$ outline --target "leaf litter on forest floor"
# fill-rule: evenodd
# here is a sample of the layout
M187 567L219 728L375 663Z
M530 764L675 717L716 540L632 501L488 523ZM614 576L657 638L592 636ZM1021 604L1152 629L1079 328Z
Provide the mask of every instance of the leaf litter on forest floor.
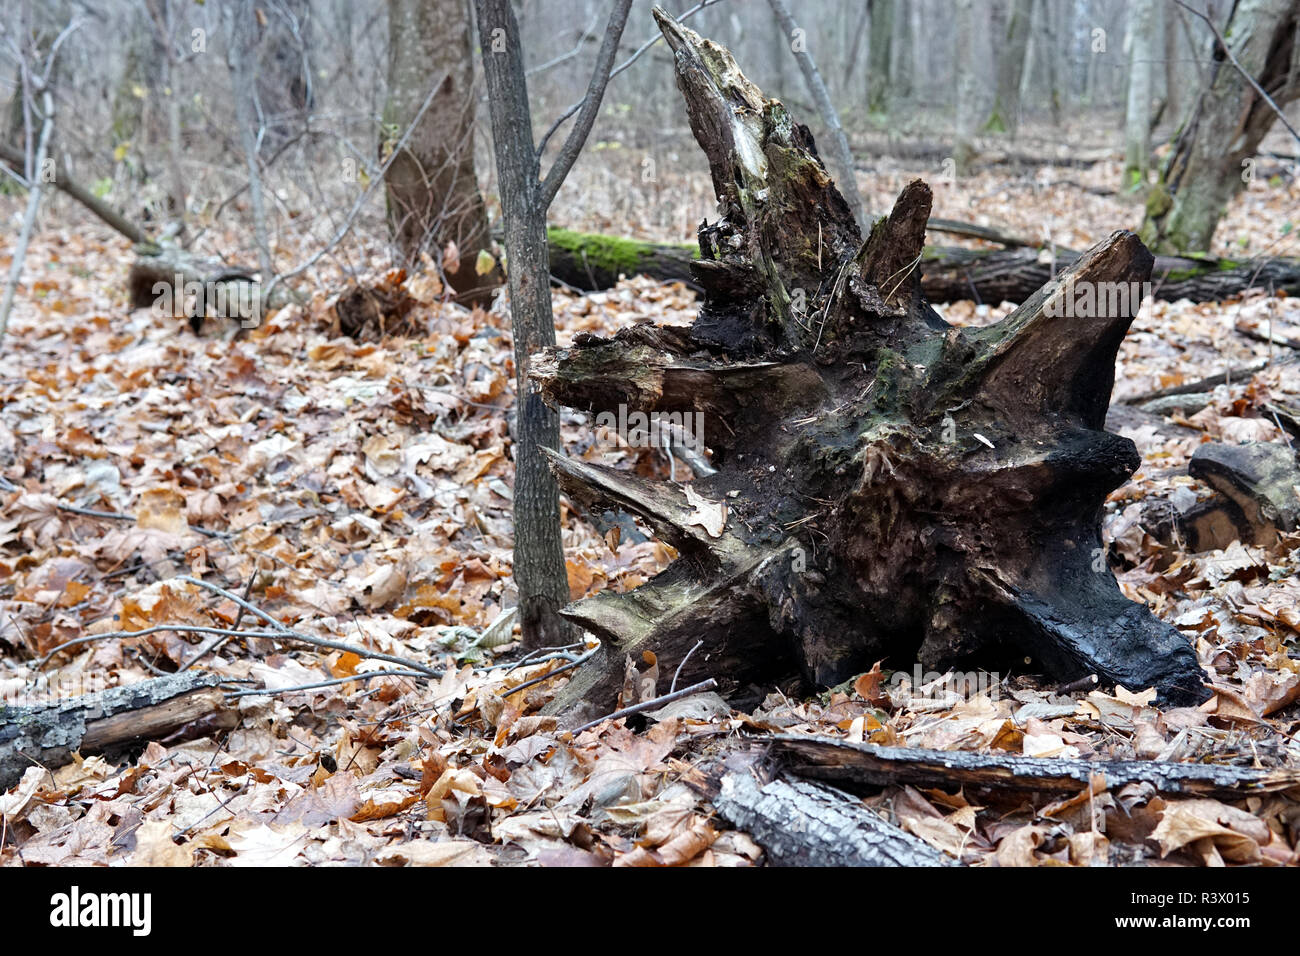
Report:
M336 336L330 296L284 310L237 338L194 338L181 319L125 310L122 290L89 276L112 276L130 250L93 229L47 229L28 254L45 269L40 290L23 289L0 363L0 495L0 687L6 700L39 701L74 686L129 684L182 665L206 637L171 631L75 646L38 674L33 660L76 637L169 624L231 628L241 609L176 579L188 574L242 594L288 628L422 662L443 672L438 680L391 677L232 700L240 725L232 732L148 748L128 759L87 756L49 774L35 767L0 798L5 864L316 865L345 862L384 865L754 865L760 848L724 823L686 780L739 733L810 732L881 744L1101 759L1154 759L1283 767L1300 765L1295 701L1300 694L1300 537L1189 554L1158 542L1135 506L1155 495L1205 496L1185 466L1202 441L1285 441L1269 403L1300 407L1300 375L1282 365L1211 390L1202 408L1159 417L1132 430L1144 460L1135 478L1111 496L1104 522L1123 588L1189 636L1217 694L1205 707L1164 710L1122 689L1061 692L1029 676L1005 675L995 686L955 692L942 678L878 670L811 699L789 699L777 688L746 714L712 704L602 725L572 737L537 712L566 678L535 681L580 653L508 669L518 645L473 640L512 605L510 416L515 378L507 314L446 304L420 276L407 279L414 335L360 342ZM1300 811L1284 794L1225 801L1171 798L1135 786L1061 799L890 786L867 803L945 854L982 865L1295 863ZM1235 325L1298 324L1297 300L1252 294L1228 304L1146 303L1121 351L1116 400L1193 381L1268 356L1269 346L1238 334ZM390 664L268 637L245 637L212 650L197 667L279 691L389 668ZM632 523L613 536L564 509L564 538L572 596L639 586L674 556ZM559 342L644 321L689 322L695 299L683 288L633 278L602 294L554 293ZM599 439L588 415L565 410L562 429L568 453L666 479L669 465L658 451ZM937 191L936 214L956 215L967 202L1011 231L1031 229L992 173ZM1051 204L1059 242L1080 246L1115 225L1106 200ZM1230 230L1247 205L1273 229L1282 210L1254 186L1228 216ZM941 309L956 324L987 324L1010 307L954 303ZM707 534L722 533L726 506L703 499L686 483L685 493ZM1024 188L1075 195L1049 178ZM666 673L639 697L667 690Z

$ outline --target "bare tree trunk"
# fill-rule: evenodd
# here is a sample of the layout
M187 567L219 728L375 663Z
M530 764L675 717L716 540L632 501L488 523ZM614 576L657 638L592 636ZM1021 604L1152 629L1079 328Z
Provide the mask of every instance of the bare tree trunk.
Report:
M867 85L867 109L869 113L883 114L888 112L889 104L894 6L894 0L868 0L870 11L870 28Z
M0 337L5 336L17 286L21 277L27 249L35 227L36 218L43 190L47 153L54 120L54 99L48 87L42 83L37 91L41 94L42 125L31 173L27 180L28 200L22 226L18 235L11 266L0 305Z
M161 80L158 69L162 57L153 32L147 25L148 12L137 10L132 17L129 36L124 44L126 49L123 69L114 88L111 109L111 146L117 148L131 143L142 156L145 152L145 137L144 120L147 95L159 90Z
M6 333L17 286L20 280L27 249L34 231L44 184L57 176L57 165L48 156L55 115L55 101L52 90L61 44L84 22L75 18L52 40L38 73L35 61L35 49L31 49L31 60L26 51L20 51L20 72L22 83L17 95L24 98L24 126L29 127L27 110L36 108L34 101L39 94L41 126L33 153L29 142L27 151L21 155L25 182L29 192L23 223L15 246L9 275L0 302L0 338Z
M1300 0L1240 0L1224 32L1229 50L1217 50L1208 80L1161 172L1160 180L1148 198L1142 237L1156 252L1208 251L1218 222L1229 200L1241 189L1248 174L1245 166L1276 119L1276 112L1243 74L1242 69L1281 107L1300 94Z
M183 231L187 217L187 194L181 162L182 138L181 93L175 86L179 83L184 56L177 51L177 20L172 0L146 0L152 21L156 47L160 59L158 92L166 101L168 171L170 182L171 208Z
M1053 125L1059 126L1061 121L1062 95L1062 85L1061 72L1059 64L1062 60L1059 37L1061 33L1058 23L1059 5L1051 0L1038 0L1038 14L1041 26L1041 41L1039 45L1047 73L1047 93Z
M848 90L857 64L862 39L870 19L870 5L864 5L853 33L853 37L848 51L846 64L841 85L843 90Z
M274 150L292 137L312 107L314 98L313 79L310 58L311 0L276 0L255 6L258 27L249 46L254 55L249 64L255 72L255 101L261 148Z
M388 96L383 118L387 130L404 130L415 123L405 147L389 166L385 179L390 231L407 265L417 262L421 252L428 252L441 266L450 286L466 301L486 304L502 278L497 266L479 267L480 254L491 247L488 222L474 167L474 110L473 67L468 0L388 0L389 35ZM438 89L426 110L419 114L432 84ZM451 259L444 254L454 249Z
M866 214L861 197L857 188L851 151L834 106L816 65L804 44L796 44L792 41L789 46L802 72L811 96L829 133L831 154L834 158L843 194L849 204L860 227L865 227ZM769 0L772 11L786 36L793 39L797 26L783 0Z
M1156 48L1155 28L1158 21L1156 13L1156 0L1132 0L1129 9L1131 36L1128 91L1125 128L1126 154L1122 188L1132 189L1146 186L1150 165L1150 153L1152 80Z
M224 10L227 21L227 65L231 78L236 115L249 181L249 194L255 243L263 282L269 282L275 274L270 248L259 158L259 131L261 127L256 111L256 75L253 68L254 56L256 13L250 0L233 0Z
M973 142L979 109L979 52L975 39L975 30L984 28L975 14L974 0L956 0L954 43L956 50L954 58L956 77L956 133L953 157L956 174L965 175L975 154Z
M567 643L573 628L557 614L570 598L560 535L558 488L543 456L543 449L559 449L558 414L545 403L528 373L535 353L555 343L548 271L546 211L581 149L598 111L632 0L617 0L610 17L590 86L569 135L544 180L539 177L539 154L534 145L519 28L509 0L475 0L505 231L517 386L514 506L515 538L514 567L525 644L532 647Z
M916 34L913 29L911 4L904 4L894 18L893 50L891 54L891 85L893 101L906 103L914 94L914 70L916 51Z
M1026 58L1026 53L1030 32L1033 0L1013 0L1002 42L995 51L996 61L996 90L993 106L984 128L991 132L1004 132L1013 136L1017 133L1020 116L1020 92Z

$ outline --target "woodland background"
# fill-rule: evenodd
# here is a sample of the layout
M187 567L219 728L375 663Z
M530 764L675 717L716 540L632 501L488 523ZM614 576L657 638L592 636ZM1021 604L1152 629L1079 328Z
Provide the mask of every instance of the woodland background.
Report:
M280 0L49 2L0 1L0 144L0 270L15 275L0 356L0 683L4 704L32 705L184 671L214 674L211 725L119 752L26 768L0 798L4 865L483 864L754 865L765 848L711 806L705 769L725 743L745 734L816 732L853 741L998 755L1155 760L1295 773L1300 766L1300 585L1294 524L1263 544L1222 536L1197 547L1160 515L1213 497L1186 469L1203 442L1294 444L1300 407L1298 299L1263 281L1206 301L1148 299L1122 347L1113 398L1144 465L1108 502L1103 530L1122 589L1189 636L1216 693L1202 708L1156 708L1153 694L1057 687L1033 674L999 674L997 692L968 694L879 668L829 693L793 683L722 699L713 693L570 736L541 713L582 645L520 661L515 607L515 335L504 291L501 201L477 31L461 0ZM780 26L767 0L715 0L686 22L731 49L747 76L811 127L826 157L832 137L791 49L812 53L846 136L864 209L882 214L915 177L934 188L934 216L992 230L1043 250L1082 250L1120 228L1141 229L1160 199L1169 159L1215 70L1214 32L1251 3L1096 0L791 0L801 37ZM1296 864L1300 824L1293 784L1253 794L1159 793L1147 785L1026 794L899 781L868 796L865 806L948 860L977 865ZM662 42L610 81L587 140L546 215L549 225L664 244L689 243L716 208L706 162L693 139ZM1151 245L1236 266L1296 257L1300 142L1270 117L1243 159L1223 147L1230 198L1203 244L1167 234ZM128 277L146 252L62 190L68 181L189 259L291 284L298 296L248 329L135 307ZM611 5L600 0L517 2L535 141L586 92ZM599 528L562 500L561 541L569 597L641 585L674 555L635 523ZM690 286L627 273L613 288L551 290L558 343L649 322L687 325L696 313ZM566 452L664 479L685 467L661 450L629 447L575 410L558 412ZM436 167L454 172L431 212L401 199L394 156L409 147L443 151ZM418 143L403 136L442 73L470 78ZM975 294L936 305L949 323L986 326L1013 309ZM616 63L657 35L646 0L634 0ZM44 116L53 116L43 153L58 171L26 226ZM1295 127L1300 80L1284 71L1278 103ZM1002 249L971 235L944 236L945 247ZM1287 7L1293 72L1300 4ZM381 305L353 308L358 288Z

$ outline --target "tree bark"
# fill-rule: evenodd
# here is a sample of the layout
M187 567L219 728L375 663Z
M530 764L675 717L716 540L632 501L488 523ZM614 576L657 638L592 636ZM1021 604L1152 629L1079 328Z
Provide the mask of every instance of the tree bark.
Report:
M771 866L895 867L900 866L946 866L952 862L932 847L893 824L849 794L821 784L795 779L776 779L761 784L748 769L728 773L722 778L718 794L711 800L721 816L737 828L748 832L763 849Z
M249 192L254 238L262 281L269 282L275 274L269 239L259 157L259 135L265 128L256 110L256 75L252 66L256 43L254 30L257 22L254 9L250 0L239 0L223 10L228 20L226 61L231 80L236 115L245 162L249 177Z
M893 24L895 9L893 0L868 0L870 15L866 104L868 113L885 114L889 108Z
M994 103L984 128L990 132L1004 132L1014 137L1018 130L1020 115L1020 91L1026 60L1026 54L1030 33L1033 0L1011 0L1011 7L1005 32L996 54L996 82Z
M448 283L465 302L486 305L502 279L495 262L481 275L478 270L479 254L490 249L488 221L474 166L474 85L468 0L388 0L389 39L388 96L383 115L384 126L394 142L400 132L414 126L404 148L389 166L385 178L390 233L407 267L416 264L424 251L440 264ZM422 115L420 110L435 83L437 91ZM450 243L456 250L451 261L444 254ZM381 153L393 144L381 144Z
M1149 760L1075 760L960 751L940 751L906 747L887 747L823 737L779 735L772 739L772 753L777 762L792 772L855 791L902 784L950 789L959 787L1066 793L1077 793L1089 787L1095 775L1103 776L1106 788L1115 791L1131 784L1147 784L1160 793L1232 798L1288 790L1300 784L1300 772L1290 768L1273 770Z
M225 711L223 694L216 686L220 681L215 675L191 672L178 674L44 704L27 706L0 706L0 791L15 785L29 767L40 765L53 770L71 761L73 753L97 753L120 748L135 741L155 739L199 719L224 712L230 718L239 719L235 711ZM205 727L203 733L212 733L212 727ZM228 719L224 726L234 726Z
M954 39L955 53L953 60L956 90L955 142L951 153L955 175L967 175L975 155L974 138L978 121L980 93L979 73L980 67L980 45L977 41L979 32L988 28L975 14L974 0L956 0Z
M1277 115L1217 44L1208 80L1163 167L1160 180L1147 199L1145 221L1141 233L1144 242L1157 252L1208 251L1217 225L1229 201L1243 186L1246 177L1243 162L1253 157ZM1234 6L1232 16L1224 33L1231 55L1281 107L1300 94L1300 0L1244 0Z
M598 111L630 7L630 0L618 0L608 22L591 83L570 132L545 179L539 179L539 155L534 145L519 28L509 0L475 0L504 222L517 384L514 505L515 533L514 573L519 595L524 644L531 647L568 643L573 630L557 612L568 600L568 579L560 537L558 489L542 453L559 448L558 414L544 402L529 372L535 353L556 343L549 283L546 226L546 211L581 149Z
M1131 39L1125 129L1126 153L1122 187L1129 189L1146 186L1150 163L1152 81L1156 46L1155 26L1157 22L1155 0L1134 0L1129 9L1131 28Z
M1084 306L1079 289L1141 288L1153 259L1131 233L1118 232L1097 245L995 327L966 331L948 326L924 303L917 274L931 201L929 187L914 181L864 241L846 204L813 151L807 131L744 77L730 55L657 10L655 16L672 49L692 129L708 158L722 219L701 226L695 275L705 291L699 318L691 329L635 326L609 340L588 337L535 363L534 372L551 402L603 411L624 407L668 414L701 413L715 474L682 487L551 454L565 493L581 507L631 511L676 549L680 559L650 582L626 594L606 592L565 609L566 616L602 637L603 647L551 704L552 710L608 709L624 678L625 658L653 652L665 674L682 664L680 683L715 677L732 689L797 667L811 684L830 686L884 658L938 666L974 661L1024 670L1026 657L1061 681L1091 674L1136 690L1154 685L1166 701L1197 703L1207 696L1194 652L1184 636L1123 597L1104 560L1099 521L1103 501L1140 463L1133 443L1103 431L1118 349L1141 298Z

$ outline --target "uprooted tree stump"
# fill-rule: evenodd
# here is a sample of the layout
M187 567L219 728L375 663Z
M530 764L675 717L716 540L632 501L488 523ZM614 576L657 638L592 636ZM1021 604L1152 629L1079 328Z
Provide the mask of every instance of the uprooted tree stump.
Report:
M1188 704L1208 697L1193 649L1178 632L1123 597L1104 559L1099 527L1103 500L1140 464L1133 442L1104 431L1116 353L1139 305L1136 294L1119 308L1074 308L1079 291L1103 283L1140 284L1149 278L1153 258L1132 233L1118 232L1092 249L1003 321L985 329L951 328L924 302L917 277L932 193L913 181L863 242L852 215L817 156L811 134L744 77L729 52L656 10L655 18L672 48L692 130L708 159L722 218L701 224L695 278L704 291L700 314L691 329L638 325L607 339L584 336L533 365L548 401L597 411L702 412L715 474L684 485L655 482L613 468L552 455L553 467L569 499L589 509L631 511L677 549L680 558L648 583L627 593L605 592L571 605L563 613L603 639L602 651L559 693L551 711L607 710L623 682L626 658L654 652L662 674L683 666L678 684L714 677L734 687L773 679L796 663L816 685L830 686L882 659L896 666L972 664L1044 670L1062 681L1089 675L1136 690L1154 685L1167 703Z

